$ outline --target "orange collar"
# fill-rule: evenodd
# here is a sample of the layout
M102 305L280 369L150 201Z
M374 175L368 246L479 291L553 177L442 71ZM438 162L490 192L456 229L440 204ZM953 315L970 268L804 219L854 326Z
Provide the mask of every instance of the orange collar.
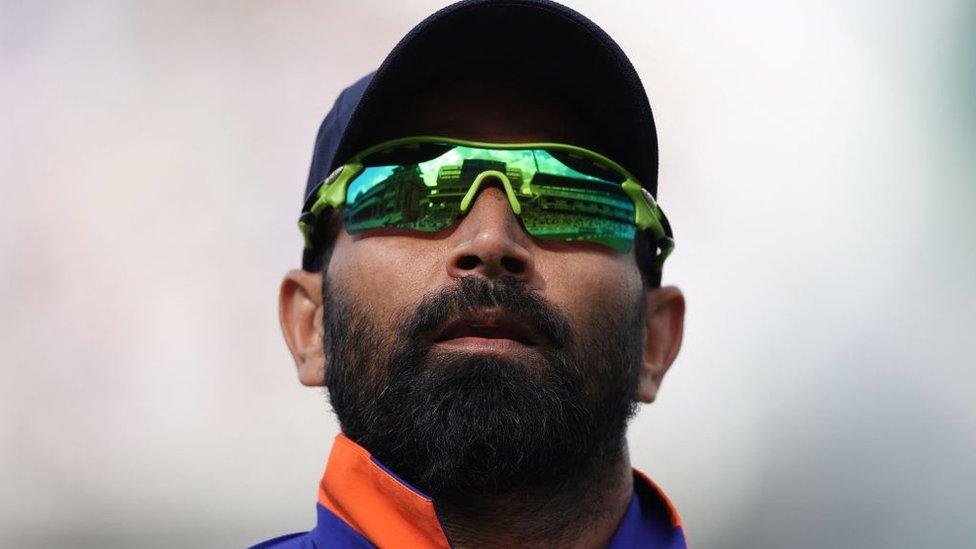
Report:
M319 490L319 503L379 547L450 548L449 543L442 529L431 499L416 491L373 459L369 452L340 433L335 440Z

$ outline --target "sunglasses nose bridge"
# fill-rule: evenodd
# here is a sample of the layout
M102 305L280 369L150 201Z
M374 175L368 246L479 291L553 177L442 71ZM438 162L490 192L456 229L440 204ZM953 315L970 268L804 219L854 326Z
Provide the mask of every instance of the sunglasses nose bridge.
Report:
M490 177L496 178L501 182L513 212L517 216L521 216L521 205L516 196L511 183L507 175L497 170L486 170L477 175L473 181L469 189L461 201L460 208L462 214L466 214L470 209L479 190L483 181Z

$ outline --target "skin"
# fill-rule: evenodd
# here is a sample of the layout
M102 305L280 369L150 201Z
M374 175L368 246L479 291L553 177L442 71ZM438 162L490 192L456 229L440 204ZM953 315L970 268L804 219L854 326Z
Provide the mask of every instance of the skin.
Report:
M499 182L490 182L480 192L469 213L447 230L425 235L395 231L376 231L352 236L340 230L328 270L331 284L343 288L351 300L366 305L376 319L390 319L411 310L423 295L440 290L455 279L464 276L496 277L507 274L517 276L568 316L575 328L586 329L589 310L609 304L636 302L641 291L648 295L638 399L647 404L654 400L664 375L678 354L682 340L685 300L678 287L644 288L634 254L620 254L595 244L541 242L529 236L513 213ZM552 96L507 84L484 82L470 82L427 92L397 111L375 133L370 142L411 135L441 135L488 142L561 142L597 148L595 139L582 120ZM284 337L293 356L302 385L324 386L326 363L322 340L323 324L322 274L297 269L287 272L281 283L279 315ZM570 540L548 540L541 546L602 547L610 540L626 509L633 489L629 457L625 447L620 460L604 471L606 491L600 496L607 512L595 516L583 535ZM523 547L537 527L530 513L481 525L478 517L442 517L445 531L455 546L506 546L518 539ZM506 341L467 338L442 344L470 353L527 353ZM512 509L512 502L498 502L498 507Z

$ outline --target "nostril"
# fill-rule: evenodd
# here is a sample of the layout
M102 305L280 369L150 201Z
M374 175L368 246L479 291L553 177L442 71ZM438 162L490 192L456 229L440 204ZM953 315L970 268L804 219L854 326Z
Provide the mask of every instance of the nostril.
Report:
M504 257L501 261L503 267L509 272L513 274L521 274L525 269L525 263L517 258L509 257Z
M460 269L467 270L471 270L476 268L481 264L481 260L477 256L471 255L466 255L457 260L457 265Z

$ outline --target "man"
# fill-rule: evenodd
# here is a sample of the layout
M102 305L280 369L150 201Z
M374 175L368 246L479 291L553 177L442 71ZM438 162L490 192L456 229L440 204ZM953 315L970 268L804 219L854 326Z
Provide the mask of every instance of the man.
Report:
M280 323L303 385L326 386L341 427L320 485L317 526L310 532L276 538L257 547L685 547L680 518L659 488L630 465L624 430L638 402L651 402L680 346L685 302L678 288L660 286L660 270L672 244L670 229L656 202L657 141L648 101L633 67L612 40L590 21L563 6L540 0L498 1L473 0L447 7L421 23L398 44L377 71L344 90L323 123L316 144L300 225L307 241L302 268L286 273L280 292Z

